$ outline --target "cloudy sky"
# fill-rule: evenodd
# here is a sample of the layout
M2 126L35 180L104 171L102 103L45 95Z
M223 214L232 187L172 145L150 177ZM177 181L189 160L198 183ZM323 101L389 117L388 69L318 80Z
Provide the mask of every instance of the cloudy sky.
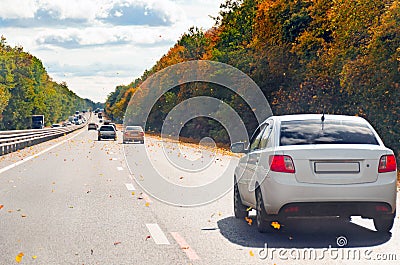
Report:
M224 0L0 0L0 34L7 38L7 42L12 46L19 45L26 51L41 59L51 77L57 82L66 81L70 89L80 96L94 100L104 102L108 94L114 90L117 85L128 84L143 73L145 69L149 69L160 57L168 51L182 34L192 26L197 26L207 30L214 24L210 16L217 16L220 4Z

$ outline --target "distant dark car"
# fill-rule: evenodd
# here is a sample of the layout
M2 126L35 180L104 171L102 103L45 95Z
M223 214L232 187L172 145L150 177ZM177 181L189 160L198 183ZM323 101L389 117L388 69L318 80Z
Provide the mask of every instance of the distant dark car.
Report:
M98 131L98 141L100 141L102 139L112 139L115 141L117 137L115 128L111 125L102 125Z
M57 128L62 126L59 124L52 124L51 127L53 128Z
M97 130L98 129L98 125L94 123L89 123L88 126L88 130Z

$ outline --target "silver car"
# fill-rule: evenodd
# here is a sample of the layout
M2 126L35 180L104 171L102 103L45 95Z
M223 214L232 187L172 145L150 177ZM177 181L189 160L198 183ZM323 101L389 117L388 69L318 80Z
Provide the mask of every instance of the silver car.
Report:
M234 182L234 211L237 218L247 217L246 207L253 207L257 213L256 219L258 230L263 233L272 230L271 221L283 221L287 218L329 216L347 219L354 215L373 219L376 230L380 232L388 232L392 228L396 211L396 159L392 150L386 148L377 133L367 121L359 117L332 115L309 114L304 115L272 116L258 127L248 146L243 143L235 143L230 147L233 152L246 154L240 159L235 171Z
M103 139L112 139L115 141L117 138L116 131L114 127L115 126L109 125L102 125L98 130L98 141L102 140Z

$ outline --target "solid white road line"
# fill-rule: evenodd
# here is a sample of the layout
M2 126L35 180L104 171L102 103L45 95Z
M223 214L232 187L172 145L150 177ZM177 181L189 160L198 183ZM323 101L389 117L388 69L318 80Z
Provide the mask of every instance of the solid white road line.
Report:
M135 186L134 188L133 184L129 183L124 184L126 185L128 191L135 191Z
M151 235L151 236L157 245L158 244L169 245L170 243L164 233L161 229L158 224L146 224L146 226L149 231Z
M190 247L182 236L177 232L171 232L171 234L175 240L179 245L181 248L185 253L190 260L196 260L200 259L196 252Z
M41 151L36 154L25 158L15 163L0 169L0 174L9 170L32 159L37 157L59 146L63 144L68 141L73 139L84 132L86 131L84 130L82 130L82 131L78 133L70 138L64 140L46 149Z

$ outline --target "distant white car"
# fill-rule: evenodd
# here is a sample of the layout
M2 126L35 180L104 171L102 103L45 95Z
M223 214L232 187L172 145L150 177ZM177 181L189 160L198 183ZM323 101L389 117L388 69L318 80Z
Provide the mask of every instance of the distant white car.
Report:
M240 160L235 170L234 201L234 210L236 218L242 218L248 215L246 208L253 207L257 212L256 220L259 232L267 232L273 229L270 222L284 220L288 218L319 216L334 216L346 219L353 215L373 219L376 230L380 232L388 232L392 228L396 211L396 161L393 151L387 148L369 123L360 117L309 114L304 115L272 116L260 125L251 139L248 147L243 143L235 143L230 147L233 152L245 154Z

